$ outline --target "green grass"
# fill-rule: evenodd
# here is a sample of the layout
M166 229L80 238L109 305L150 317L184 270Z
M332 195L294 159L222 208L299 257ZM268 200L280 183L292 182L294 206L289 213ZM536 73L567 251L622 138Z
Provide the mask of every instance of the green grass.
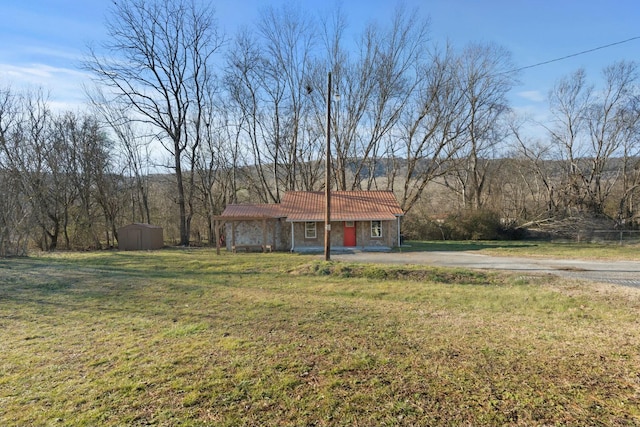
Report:
M319 257L282 254L216 254L209 250L168 250L153 252L63 253L0 261L0 425L231 425L516 425L639 425L640 417L640 291L567 281L550 277L522 277L497 273L400 266L375 266L322 262Z
M617 243L563 243L543 241L408 241L407 246L397 250L405 252L426 251L476 251L489 254L508 256L543 257L582 259L640 260L640 245L634 244L621 245Z

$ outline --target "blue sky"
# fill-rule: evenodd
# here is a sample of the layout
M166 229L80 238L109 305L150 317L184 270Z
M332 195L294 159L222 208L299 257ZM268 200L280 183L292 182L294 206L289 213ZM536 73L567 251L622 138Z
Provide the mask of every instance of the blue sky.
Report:
M460 48L470 41L495 42L512 51L516 66L523 67L640 36L640 3L636 0L536 0L404 0L405 6L419 8L419 13L431 20L430 34L433 42L443 44L448 40ZM81 108L83 97L82 84L88 81L88 77L80 67L80 62L90 43L98 43L105 37L104 22L113 0L2 0L0 6L0 87L29 88L41 87L50 93L50 100L55 107L74 109ZM543 114L545 107L544 97L557 79L585 66L590 80L597 81L601 69L615 61L624 59L640 61L640 39L553 63L525 70L521 74L521 85L515 88L511 96L514 107L535 114ZM281 1L249 0L212 0L221 26L231 37L240 25L251 25L257 18L260 7L269 4L281 5ZM350 27L356 32L371 20L384 23L396 6L395 0L343 0L342 5L348 16ZM334 3L324 0L293 0L311 13L325 11Z

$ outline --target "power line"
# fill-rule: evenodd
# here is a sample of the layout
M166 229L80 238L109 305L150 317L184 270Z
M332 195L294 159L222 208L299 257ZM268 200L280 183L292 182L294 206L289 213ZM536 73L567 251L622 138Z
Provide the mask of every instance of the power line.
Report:
M612 43L594 48L572 54L546 61L518 68L510 71L511 72L516 72L556 62L570 58L589 53L599 50L622 44L635 40L640 39L640 36L636 36L628 39Z

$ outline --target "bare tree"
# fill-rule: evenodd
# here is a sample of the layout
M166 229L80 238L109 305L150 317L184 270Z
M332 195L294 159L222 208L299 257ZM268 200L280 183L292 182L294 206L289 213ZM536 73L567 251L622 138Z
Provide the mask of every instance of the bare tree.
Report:
M374 70L377 45L378 29L373 24L366 28L357 45L358 51L355 60L345 45L349 41L344 39L347 25L341 10L337 10L332 19L323 21L323 31L324 45L327 55L326 61L319 63L314 71L313 86L315 90L313 94L315 123L317 128L325 134L325 120L326 102L333 102L331 123L333 139L332 150L335 154L335 159L332 163L332 174L337 190L349 190L354 183L349 179L347 171L358 160L358 139L362 130L359 126L364 120L367 109L371 106L375 88ZM335 87L336 98L327 100L326 85L326 69L332 70L332 77Z
M262 202L278 200L273 187L269 172L269 165L275 161L263 147L263 140L266 133L266 124L269 114L264 107L261 82L262 70L261 66L262 60L258 41L249 31L242 31L236 38L227 58L227 67L224 80L229 99L228 107L232 112L234 119L236 150L249 152L246 163L254 165L256 174L251 173L245 168L247 183L255 192Z
M216 234L214 216L221 213L226 203L230 201L230 195L234 187L234 181L236 150L230 132L231 128L228 124L228 117L224 108L217 108L221 100L214 96L214 91L209 91L207 98L203 100L201 110L204 123L204 131L202 135L202 142L199 146L200 151L195 171L197 177L196 181L197 197L202 208L202 215L206 219L208 244L216 245Z
M525 136L522 132L522 125L529 120L518 120L514 115L509 122L510 132L514 144L511 158L519 165L515 169L515 174L527 189L527 193L534 202L535 207L530 207L528 215L522 215L520 219L531 219L555 215L558 211L558 204L555 179L557 174L556 166L557 162L554 158L553 144L546 140L536 140L531 137Z
M403 113L416 95L424 76L418 71L428 60L427 49L428 21L420 20L416 11L399 7L392 17L389 27L373 24L366 27L357 43L358 49L356 55L351 55L346 45L345 35L346 25L344 18L338 12L332 19L324 22L324 43L328 55L327 66L333 73L339 100L334 103L332 122L335 150L334 174L337 188L343 190L377 187L376 170L379 164L385 164L387 153L384 146L385 138L390 138L393 130L398 125ZM316 98L316 110L321 112L324 99ZM386 182L381 184L384 189L388 186Z
M630 162L634 155L639 120L636 105L638 94L637 82L638 78L636 63L620 62L607 67L603 71L604 83L600 90L588 84L584 70L579 70L571 75L560 80L550 94L550 106L555 119L549 129L558 156L562 161L564 173L558 185L559 204L569 213L576 212L587 212L597 215L605 214L605 205L620 177L630 178L629 171ZM629 181L625 181L623 193L635 186ZM622 157L622 170L613 162Z
M390 176L391 190L396 186L396 180L401 187L400 205L406 213L418 202L428 184L447 173L457 152L463 147L464 142L462 137L467 127L468 118L457 113L464 110L465 94L457 83L455 56L448 46L443 52L435 51L431 57L431 63L423 66L418 72L425 78L419 84L417 96L412 99L412 103L404 110L401 125L398 129L396 140L390 143L388 150L395 163Z
M558 189L557 194L559 205L567 213L573 210L579 210L584 204L585 199L581 161L589 156L588 146L584 137L588 129L587 113L593 94L593 87L587 83L585 69L580 69L571 75L559 80L552 90L549 96L550 108L553 118L548 129L553 143L556 148L557 158L562 161L563 169L562 182L558 183Z
M65 212L63 227L65 241L68 247L101 248L102 225L106 226L106 231L112 231L115 226L111 208L105 211L105 203L112 205L118 196L107 188L111 164L111 142L106 136L95 117L68 112L53 118L51 137L61 164L60 168L70 188L74 190L64 192L75 195ZM57 158L51 155L52 160ZM103 217L107 222L102 222Z
M28 207L27 198L22 190L20 179L20 171L16 170L15 166L12 161L12 145L11 141L14 137L20 122L20 101L10 88L0 88L0 257L25 254L27 250L30 225L30 211Z
M285 5L280 8L268 7L264 9L258 27L262 39L264 51L262 57L264 93L272 106L270 126L265 143L268 150L272 152L274 179L276 183L276 200L280 199L279 189L290 190L298 190L297 174L304 136L303 117L309 104L307 93L308 74L311 67L314 46L317 42L315 23L301 8Z
M618 223L622 225L633 224L635 218L637 218L640 211L640 117L640 97L634 95L630 100L624 111L620 113L619 117L624 135L622 146L621 185L620 194L616 216Z
M605 213L605 203L621 175L626 174L613 164L616 157L624 156L628 160L629 150L637 140L637 131L640 118L634 104L639 94L637 85L638 77L637 64L630 62L619 62L604 68L603 73L605 84L587 111L587 115L591 153L591 162L583 178L585 185L587 197L586 204L591 211L597 214Z
M2 140L5 161L10 171L17 178L15 182L30 204L31 216L34 226L40 229L42 235L39 241L42 249L53 250L58 247L61 234L64 236L66 247L70 247L70 239L67 232L72 207L78 196L78 191L71 181L73 167L69 158L73 154L65 139L59 138L55 131L55 118L49 109L47 101L41 90L21 96L17 119L10 135Z
M497 151L505 140L509 132L507 123L509 110L507 96L515 82L510 52L503 48L494 44L469 44L461 53L457 62L457 82L464 96L464 102L460 104L458 114L467 118L465 132L458 137L465 139L464 148L456 153L456 165L452 170L453 183L444 180L450 187L459 193L464 207L479 209L483 206L485 194L490 187L488 182L498 163L493 161L497 156Z
M172 168L176 179L177 201L179 212L180 244L189 245L190 224L193 213L191 209L193 194L194 167L201 139L199 118L198 101L207 87L205 83L211 76L210 69L213 55L221 46L224 39L218 34L211 7L188 0L133 0L115 3L113 13L107 23L109 41L102 47L108 56L101 56L93 49L86 67L94 72L98 81L112 90L118 101L128 103L132 106L136 118L158 129L158 140L172 159Z
M42 232L40 247L44 250L55 250L58 246L60 234L63 229L68 208L75 198L75 190L66 182L67 176L64 171L65 163L60 157L65 155L59 151L51 139L52 116L43 93L40 91L25 95L24 104L24 118L12 141L11 160L19 174L22 188L29 198L32 206L33 217Z
M103 91L97 87L93 90L86 91L95 115L103 124L106 130L114 141L115 146L113 155L120 158L113 161L121 166L113 172L132 180L131 205L131 221L152 224L149 199L149 176L152 166L152 162L150 158L150 148L152 140L148 135L150 131L145 131L144 125L131 118L126 106L108 101Z

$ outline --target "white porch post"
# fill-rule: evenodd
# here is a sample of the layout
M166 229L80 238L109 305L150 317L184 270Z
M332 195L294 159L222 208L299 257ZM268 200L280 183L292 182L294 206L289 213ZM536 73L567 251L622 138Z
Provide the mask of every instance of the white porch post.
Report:
M401 242L400 237L401 239L400 224L400 216L397 216L397 246L400 247L401 247Z
M291 250L289 251L293 252L295 247L295 241L294 226L294 222L291 222Z

